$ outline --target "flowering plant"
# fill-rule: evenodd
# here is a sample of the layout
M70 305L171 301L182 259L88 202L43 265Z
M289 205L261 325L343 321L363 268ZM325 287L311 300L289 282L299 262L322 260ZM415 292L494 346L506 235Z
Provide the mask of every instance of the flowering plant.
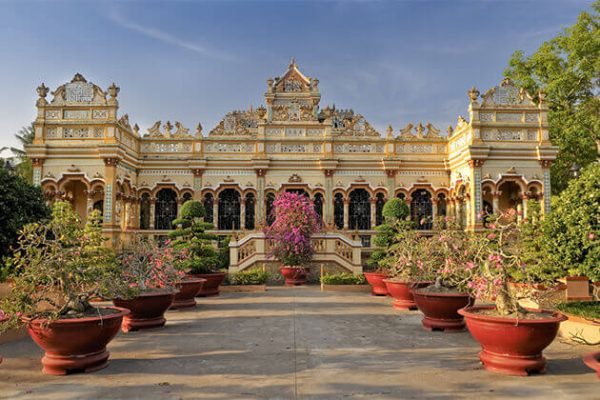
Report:
M298 267L309 263L313 255L314 251L311 241L311 235L320 229L320 219L314 209L313 203L309 199L304 196L299 194L286 192L277 196L274 202L274 213L275 219L271 226L267 227L265 231L266 238L272 242L270 256L277 259L286 266Z
M14 286L10 295L0 303L0 309L4 310L9 321L0 325L3 330L21 323L20 317L41 318L52 320L97 315L99 311L89 303L92 298L101 297L107 298L126 293L128 288L119 278L119 270L114 252L102 245L106 239L102 233L102 219L99 211L94 211L89 214L84 226L68 202L56 202L53 207L51 220L27 225L21 230L18 240L18 246L9 262L12 266Z
M180 258L186 257L185 251L177 252L170 246L168 241L161 247L157 242L144 240L136 238L130 248L119 257L123 268L122 273L122 279L132 288L140 292L144 292L161 289L173 290L178 282L182 280L185 275L183 271L176 268L175 265Z

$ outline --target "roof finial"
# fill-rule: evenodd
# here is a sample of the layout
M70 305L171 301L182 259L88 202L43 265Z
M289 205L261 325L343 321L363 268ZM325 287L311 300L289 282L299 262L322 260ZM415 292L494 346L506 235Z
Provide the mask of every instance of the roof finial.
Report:
M292 57L290 63L289 67L292 68L292 67L296 67L296 62L295 57Z

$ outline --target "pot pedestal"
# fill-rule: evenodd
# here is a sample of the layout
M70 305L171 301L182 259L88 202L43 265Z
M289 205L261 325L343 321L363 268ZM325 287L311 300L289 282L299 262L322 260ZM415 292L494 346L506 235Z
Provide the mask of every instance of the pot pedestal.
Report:
M306 283L306 272L303 268L287 267L281 267L280 270L281 273L285 279L285 286L297 286L302 285Z
M43 367L42 372L49 375L65 375L70 373L83 372L87 373L100 370L108 366L109 353L105 348L97 352L83 355L71 356L63 356L46 352L41 361Z
M464 316L466 323L473 338L478 341L482 348L479 357L485 369L490 371L508 375L527 376L533 373L542 374L546 372L546 361L541 352L555 339L560 323L567 318L560 313L542 310L549 315L543 315L536 319L528 318L517 319L484 314L480 311L495 310L495 306L474 306L459 310L460 314ZM527 309L532 312L543 312L539 310Z
M371 294L375 296L386 296L389 294L386 285L383 281L388 278L388 274L384 273L370 272L365 272L364 275L367 281L371 286Z

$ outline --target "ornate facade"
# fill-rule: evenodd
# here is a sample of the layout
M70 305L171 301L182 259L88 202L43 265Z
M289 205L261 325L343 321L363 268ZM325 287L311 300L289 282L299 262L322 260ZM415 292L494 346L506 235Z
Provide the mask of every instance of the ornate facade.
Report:
M467 229L481 226L481 211L494 211L514 207L527 214L526 199L533 198L540 200L546 213L550 206L550 166L559 150L548 139L547 110L542 93L538 94L538 101L506 79L482 95L473 87L468 93L468 117L461 117L444 133L429 123L410 123L396 132L390 125L382 135L361 115L353 111L320 106L319 80L303 75L293 59L283 76L267 80L264 107L230 112L205 136L199 123L194 132L179 122L158 122L144 131L119 112L118 94L120 89L114 83L105 90L76 74L72 81L57 88L47 100L49 89L43 84L38 87L37 114L34 143L26 148L34 164L34 179L50 202L58 198L70 200L83 219L94 207L103 211L105 230L117 247L135 232L163 235L182 203L191 198L204 201L209 219L214 222L217 232L243 234L258 229L267 224L275 193L286 190L298 191L312 198L328 232L340 232L368 246L374 227L382 221L382 206L389 197L400 197L409 204L413 218L421 229L429 229L433 216L454 215Z

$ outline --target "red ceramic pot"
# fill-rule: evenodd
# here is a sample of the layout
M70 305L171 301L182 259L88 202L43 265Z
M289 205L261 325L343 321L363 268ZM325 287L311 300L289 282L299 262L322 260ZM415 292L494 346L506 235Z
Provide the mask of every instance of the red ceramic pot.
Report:
M114 299L113 302L116 306L128 309L132 312L123 318L122 327L123 332L135 331L141 329L146 329L150 328L161 327L165 325L166 321L164 314L169 308L173 302L176 292L170 292L162 291L160 292L149 292L141 293L136 297L132 299Z
M383 296L388 296L388 290L383 280L389 277L387 273L365 272L364 275L367 281L371 286L371 291L372 295Z
M4 317L0 318L0 324L7 320L9 318L6 316L2 316ZM2 358L0 355L0 363L1 363L3 359Z
M474 338L479 342L482 348L479 357L485 369L509 375L526 376L533 372L545 373L546 360L542 355L542 351L553 341L557 334L561 322L567 319L563 314L552 311L527 309L533 312L547 312L551 316L539 319L521 319L484 315L476 312L480 310L493 310L496 306L476 306L459 310L460 314L464 316L469 330Z
M291 267L285 266L280 268L281 273L285 279L285 285L302 285L306 283L306 271L304 268L296 267Z
M92 372L105 368L108 364L109 353L106 348L107 344L116 336L124 316L129 315L129 310L115 307L109 307L114 313L107 315L82 318L64 319L50 321L43 319L27 320L27 329L32 339L46 352L41 360L43 367L42 372L51 375L64 375L77 372Z
M383 281L389 294L394 300L392 306L397 309L404 310L416 310L417 306L412 293L412 289L424 288L432 283L430 282L402 282L388 279L384 279Z
M592 369L595 370L598 377L600 380L600 351L598 351L584 356L583 360L586 365Z
M189 274L190 277L197 278L201 278L206 280L199 291L195 296L202 297L218 296L220 292L219 293L219 288L221 284L225 278L227 274L225 273L209 273L207 274Z
M465 330L465 323L463 317L458 314L458 310L474 303L474 299L467 294L461 293L443 293L427 292L420 289L414 289L413 296L418 308L425 315L421 322L424 328L431 331L439 331L456 332Z
M201 278L193 278L189 277L181 281L178 285L179 292L175 295L172 305L171 303L170 309L181 309L186 308L195 307L196 305L195 297L202 288L203 284L208 280Z

